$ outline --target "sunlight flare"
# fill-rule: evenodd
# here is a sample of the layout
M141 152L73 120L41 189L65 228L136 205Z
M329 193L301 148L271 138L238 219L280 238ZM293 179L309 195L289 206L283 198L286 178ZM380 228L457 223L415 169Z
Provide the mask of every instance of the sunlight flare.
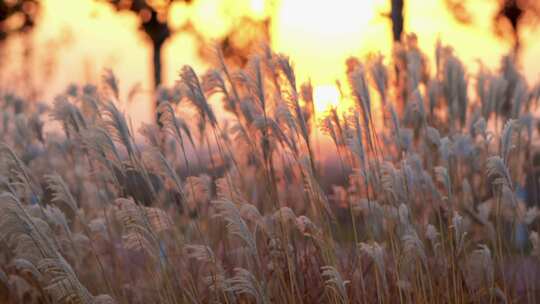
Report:
M323 113L332 107L338 107L340 99L340 94L338 88L334 85L319 85L314 88L314 99L315 111L319 114Z

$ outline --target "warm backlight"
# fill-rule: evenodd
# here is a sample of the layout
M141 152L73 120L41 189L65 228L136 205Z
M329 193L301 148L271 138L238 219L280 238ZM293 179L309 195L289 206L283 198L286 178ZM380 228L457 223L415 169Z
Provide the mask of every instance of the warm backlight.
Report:
M263 15L265 12L265 7L266 5L265 0L251 0L251 4L250 7L253 14L258 15Z
M391 0L195 0L190 4L178 1L169 14L170 25L174 33L163 48L163 77L165 85L172 85L178 78L178 70L185 64L191 64L200 74L210 65L200 55L208 43L223 37L245 16L259 21L269 18L269 43L274 51L288 55L293 60L298 85L310 80L314 88L315 107L318 113L324 112L332 105L343 111L347 110L352 101L342 99L336 86L332 85L338 80L342 83L345 96L348 88L345 70L345 62L348 57L354 56L364 60L369 53L381 53L389 63L392 54L391 23L388 16ZM70 42L61 45L53 56L58 56L56 74L46 76L47 89L43 91L42 99L51 100L71 81L79 83L88 81L98 83L103 70L110 67L121 81L120 90L127 93L137 83L141 83L143 90L132 107L127 112L136 122L153 119L151 108L151 48L139 30L139 21L134 15L127 13L118 13L102 1L88 0L42 0L43 9L34 40L38 46L47 46L47 41L60 41L63 36L70 37ZM469 1L468 5L474 14L474 24L469 26L458 24L448 11L444 1L405 1L405 29L418 35L420 47L433 64L434 46L438 39L453 46L457 55L462 58L469 72L474 73L479 58L490 68L495 69L498 65L500 56L508 52L510 45L493 34L493 17L497 11L498 1ZM540 48L537 31L524 31L523 38L522 66L526 76L531 82L538 79L539 64L536 58ZM39 47L36 51L48 53L51 48ZM3 67L5 77L11 77L10 69ZM191 33L179 29L194 28L198 35ZM241 35L246 29L241 28L237 30ZM15 71L20 67L12 64ZM23 52L16 49L12 53Z
M322 113L326 111L332 107L337 107L340 99L340 95L339 91L336 86L332 85L319 85L314 88L313 96L314 100L315 110L318 113Z
M369 24L375 19L377 12L376 0L362 0L358 1L340 0L327 1L323 0L298 0L290 1L282 0L273 15L272 26L272 45L277 51L285 53L294 58L299 78L304 80L308 78L315 84L331 83L343 75L343 66L347 57L358 54L362 47L362 42L369 29Z

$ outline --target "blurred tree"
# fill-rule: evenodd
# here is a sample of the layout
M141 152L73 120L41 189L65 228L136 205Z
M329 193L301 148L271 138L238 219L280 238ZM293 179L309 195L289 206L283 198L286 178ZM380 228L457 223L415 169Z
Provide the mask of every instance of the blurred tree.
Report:
M525 24L533 25L540 21L540 1L536 0L500 0L500 7L495 18L495 30L498 35L503 37L506 33L510 32L513 39L515 53L519 52L521 46L520 31Z
M169 12L174 3L182 2L191 4L192 0L108 0L96 0L109 3L118 11L129 11L134 13L140 20L140 29L150 41L152 45L152 55L153 75L154 87L157 88L162 82L162 48L167 39L171 37L171 30L168 18Z
M96 1L108 3L114 7L117 11L128 11L133 13L140 19L140 29L150 41L152 45L152 57L154 88L157 88L162 82L162 56L161 51L164 44L173 33L169 23L168 14L175 3L185 3L190 4L195 0L94 0ZM262 42L269 43L270 39L269 29L270 27L270 16L259 20L254 20L247 16L243 16L237 20L225 35L220 39L216 43L223 53L225 58L229 63L233 63L242 66L247 62L247 57ZM208 53L207 42L203 34L197 31L189 19L184 25L174 30L177 32L189 32L194 38L197 45L199 55L204 59L208 60L216 56L212 53Z
M494 30L497 35L501 37L506 37L509 35L513 41L513 46L515 54L519 53L521 45L520 32L524 25L536 25L540 20L540 0L498 0L498 9L494 19ZM456 0L444 0L446 3L450 11L459 22L466 24L471 23L472 19L466 8L466 1Z
M498 36L503 37L510 35L514 45L514 50L517 54L521 46L520 31L524 24L531 25L537 25L540 21L540 0L498 0L499 6L494 19L494 31ZM404 0L391 0L391 11L389 16L392 22L392 32L394 41L401 41L402 35L404 28ZM473 19L467 8L467 1L463 0L443 0L447 8L460 23L467 24L471 24Z
M5 44L9 37L29 33L36 23L40 9L40 0L0 0L0 52L0 66L7 65L8 62L13 60L13 57L5 53ZM17 70L17 76L12 73L9 74L11 86L20 86L19 91L22 92L23 90L27 93L27 97L35 97L37 91L33 79L33 71L31 63L31 59L34 48L32 40L29 35L24 35L21 42L23 47L22 58L22 64L21 68ZM13 81L18 75L21 79Z
M39 0L0 0L0 42L4 41L8 37L12 34L28 32L34 25L39 11Z

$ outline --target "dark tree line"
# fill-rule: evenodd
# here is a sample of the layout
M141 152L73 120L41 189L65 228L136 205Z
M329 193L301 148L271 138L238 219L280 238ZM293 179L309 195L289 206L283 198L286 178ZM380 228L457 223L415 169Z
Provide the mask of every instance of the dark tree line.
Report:
M140 30L150 42L152 49L153 84L156 89L162 82L162 49L165 43L173 34L168 16L173 5L177 3L191 3L195 0L166 0L160 1L138 0L94 0L110 4L119 12L124 11L131 12L138 17L140 24ZM520 32L525 25L540 21L540 0L498 0L500 6L494 19L494 31L502 37L509 35L513 42L515 52L519 51L522 44L520 38ZM40 0L0 0L0 43L13 34L28 32L35 24L39 14ZM266 42L270 39L268 30L270 22L269 18L258 23L250 20L240 20L239 25L221 40L219 45L226 57L232 58L240 64L246 61L246 47L235 45L235 36L241 36L246 34L248 28L259 28L258 32L266 37ZM392 23L392 38L395 43L403 40L405 14L406 0L391 0L391 11L389 15ZM467 9L467 0L442 0L459 22L466 24L473 22L470 14ZM196 33L195 28L188 26L185 30L191 31L202 39L200 33ZM200 44L204 44L203 39ZM253 41L256 39L248 38Z
M140 29L152 44L152 51L153 80L156 87L162 83L162 47L172 34L168 19L168 15L173 4L180 2L190 3L194 0L167 0L156 2L145 0L95 0L108 3L118 11L129 11L135 14L140 19ZM509 30L513 40L515 50L519 49L521 45L519 34L526 20L540 20L540 0L499 0L499 8L494 20L494 31L502 36ZM40 0L0 0L0 42L12 34L26 32L34 26L39 10ZM391 0L391 5L392 37L394 41L401 41L404 30L404 12L405 0ZM467 1L453 0L442 0L453 14L457 20L463 23L471 23L471 18L466 8ZM225 37L222 42L224 49L229 48L230 37ZM15 17L19 20L14 21Z

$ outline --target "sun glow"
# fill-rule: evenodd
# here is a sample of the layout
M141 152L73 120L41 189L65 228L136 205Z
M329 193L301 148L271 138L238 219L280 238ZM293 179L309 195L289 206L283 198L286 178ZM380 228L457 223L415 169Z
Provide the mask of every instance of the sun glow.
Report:
M168 15L173 34L162 49L164 85L173 85L178 77L178 70L185 64L189 63L199 72L204 72L210 65L201 55L201 41L206 44L221 38L237 25L237 21L246 16L259 21L268 19L270 43L273 50L288 56L293 60L298 85L310 80L315 89L316 111L323 112L330 106L336 106L341 110L347 110L351 103L348 99L343 100L334 84L336 80L340 80L346 92L347 86L345 60L352 55L361 59L369 53L380 53L388 59L392 54L391 23L388 16L391 1L381 0L195 0L188 4L179 0ZM129 109L128 113L136 121L148 121L153 119L150 103L152 91L151 87L150 46L139 30L139 20L131 13L118 13L103 1L87 0L68 1L64 0L42 0L43 9L34 40L39 45L45 45L49 41L62 41L64 36L71 42L61 45L62 60L58 60L55 76L47 75L47 90L43 91L42 100L53 100L56 93L64 91L67 81L98 83L103 69L112 68L120 80L121 92L128 92L136 83L141 83L144 90L136 99L137 106ZM474 24L468 26L458 24L449 13L443 1L405 1L405 30L417 34L420 47L433 64L434 60L434 45L438 39L453 46L457 55L462 59L470 72L474 72L478 58L493 70L498 66L501 56L508 52L510 46L492 33L492 18L497 8L497 1L470 1L471 11L476 12ZM535 81L539 79L540 66L536 58L540 48L538 30L523 32L523 43L522 66L528 80ZM188 24L196 30L200 37L182 29ZM4 66L5 75L11 75L11 70ZM482 50L470 46L480 45L485 46ZM13 64L13 69L17 69L17 64Z
M314 88L313 94L315 110L318 114L323 113L328 110L332 107L338 107L340 99L340 95L339 91L336 86L332 85L319 85Z
M347 84L345 61L352 56L362 56L368 45L376 37L375 33L387 32L382 27L386 22L379 22L382 3L387 1L375 0L362 0L358 1L340 0L329 1L317 0L281 0L272 13L272 46L275 51L287 54L293 61L297 78L301 82L310 81L314 87L314 93L315 111L320 114L324 113L330 107L336 107L341 111L345 111L347 107L341 98L338 88L333 84L337 81Z
M335 0L331 2L320 0L300 0L288 1L282 0L273 15L272 28L272 45L275 50L288 54L294 59L299 79L305 80L310 79L316 84L331 83L343 75L344 62L347 57L358 54L362 46L362 40L369 28L369 24L375 19L377 11L376 0L349 1L345 0Z
M251 0L251 11L256 15L263 15L265 12L266 5L265 0Z

